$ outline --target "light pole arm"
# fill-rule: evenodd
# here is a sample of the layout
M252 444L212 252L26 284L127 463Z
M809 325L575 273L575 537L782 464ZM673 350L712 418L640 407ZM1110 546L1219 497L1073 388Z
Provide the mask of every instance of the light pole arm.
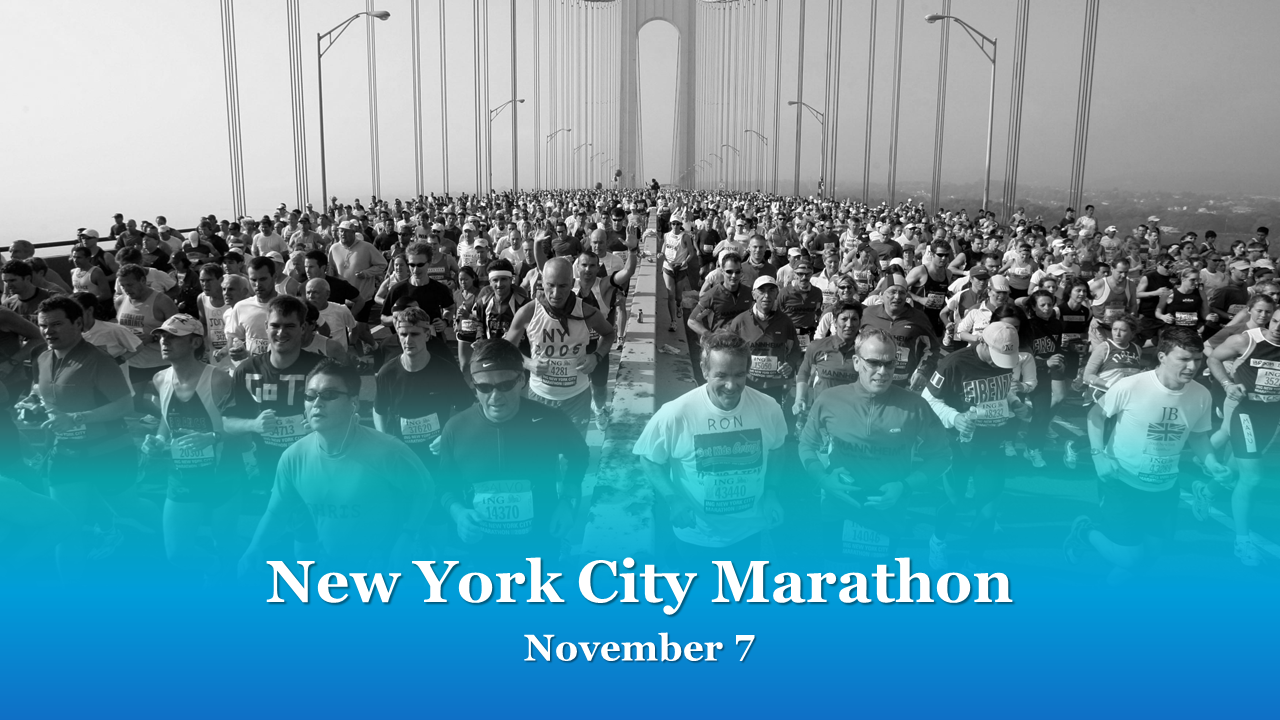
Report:
M939 15L936 19L949 19L961 26L989 60L994 64L995 62L995 49L997 45L997 41L987 36L958 17L947 15ZM986 44L990 43L991 49L989 52Z
M823 113L817 110L807 103L802 101L789 101L788 105L799 105L807 110L821 123L825 124L825 117Z
M354 15L338 25L329 31L318 36L318 44L327 39L329 44L323 46L319 51L319 56L322 57L332 46L346 29L357 19L371 13L364 11Z
M754 135L763 142L766 147L768 146L768 138L767 138L757 131L748 129L743 132L750 133Z

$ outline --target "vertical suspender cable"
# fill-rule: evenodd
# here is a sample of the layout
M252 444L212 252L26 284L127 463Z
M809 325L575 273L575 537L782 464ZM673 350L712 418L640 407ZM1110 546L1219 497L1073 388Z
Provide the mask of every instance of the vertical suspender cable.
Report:
M415 196L423 195L423 166L421 91L421 53L419 29L419 0L410 0L410 45L412 65L412 85L414 148Z
M940 181L943 159L946 96L949 55L949 34L951 22L943 22L941 29L940 38L935 118L935 140L933 158L933 168L930 195L931 212L938 211L940 200ZM951 0L943 0L942 14L951 15Z
M771 187L774 194L778 193L778 167L780 144L781 83L782 31L782 0L772 0L776 3L775 26L774 59L775 63L774 72L774 91L773 95L774 119L772 138L773 147L772 155Z
M838 127L840 108L840 73L843 43L842 39L843 31L843 2L836 2L837 12L835 23L836 40L834 93L834 97L830 113L827 117L831 135L830 144L830 158L828 162L829 174L829 183L828 188L829 196L834 198L838 174L836 159L837 155Z
M445 0L438 0L440 66L441 140L441 158L443 193L449 195L449 151L448 128L448 108L446 46Z
M481 123L486 121L481 106L480 86L481 82L480 49L480 0L473 0L473 28L473 63L474 71L473 110L475 119L473 129L475 145L475 165L476 193L480 195L483 191L482 177L483 169L481 127Z
M805 9L806 1L801 0L799 11L799 27L797 36L798 60L797 80L795 163L795 174L794 195L800 195L800 162L802 146L802 131L803 93L804 87L803 76L805 49L805 24L806 16Z
M541 0L533 0L533 63L534 85L534 140L533 144L534 154L534 179L532 187L536 190L542 186L541 163L541 91L540 72L542 60L540 44L540 26Z
M868 73L865 130L864 149L863 197L864 204L869 204L871 157L871 145L873 126L874 88L878 0L871 0L870 9L868 52Z
M380 176L380 148L377 87L376 56L376 40L374 28L375 19L370 15L365 15L366 24L368 67L371 155L372 177L372 191L375 196L381 197ZM366 0L367 12L372 13L375 9L373 0Z
M904 24L905 0L898 0L895 30L894 65L893 78L894 86L892 96L892 125L890 143L890 160L888 189L890 206L896 203L896 179L898 148L898 133L900 120L901 81L902 71L901 64L903 28Z
M515 0L510 0L510 76L511 98L517 98L517 53L516 30L516 9ZM518 148L518 102L513 102L511 107L512 173L512 193L518 191L519 183L518 171L519 167Z
M235 53L234 34L231 19L232 0L223 0L220 5L224 69L224 96L227 120L229 160L232 189L232 204L236 217L242 216L244 212L242 198L242 176L238 153L237 111L233 96L236 92L232 58Z
M820 195L824 197L828 189L828 174L829 144L832 90L834 49L832 45L835 26L833 19L835 8L835 0L828 0L826 19L826 56L824 80L823 111L823 119L819 126L822 133L821 144L820 182L821 186Z

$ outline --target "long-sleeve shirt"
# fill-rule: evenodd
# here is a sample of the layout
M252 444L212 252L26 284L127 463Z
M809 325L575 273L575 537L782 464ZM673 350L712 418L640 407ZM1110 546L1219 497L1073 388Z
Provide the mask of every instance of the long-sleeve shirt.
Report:
M878 488L884 483L902 481L918 471L927 483L941 477L951 464L951 451L946 433L938 418L922 397L897 386L891 386L881 394L873 395L858 383L829 389L818 396L800 437L799 454L802 462L811 472L821 465L818 453L826 444L827 436L832 441L828 468L845 470L855 481L855 488L879 496ZM828 518L844 516L842 503L824 502L823 511Z

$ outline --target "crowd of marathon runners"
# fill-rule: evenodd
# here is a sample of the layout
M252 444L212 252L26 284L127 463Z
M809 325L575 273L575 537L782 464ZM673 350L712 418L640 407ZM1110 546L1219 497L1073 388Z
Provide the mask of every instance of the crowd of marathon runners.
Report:
M766 558L784 554L877 558L911 547L906 511L935 497L927 559L937 570L980 562L993 537L1006 478L1052 466L1098 482L1100 506L1074 522L1063 548L1074 563L1092 548L1123 578L1143 569L1172 532L1181 490L1189 490L1197 520L1228 495L1240 563L1262 562L1249 531L1251 497L1280 418L1280 291L1264 227L1251 242L1220 248L1213 233L1166 238L1155 219L1134 229L1100 228L1091 205L1051 223L1018 211L1002 225L992 215L766 195L646 190L539 192L329 204L230 220L207 216L190 233L117 215L105 230L80 228L65 278L19 240L1 267L0 398L13 412L0 414L0 559L75 577L115 551L126 527L134 538L156 537L175 571L194 579L226 577L280 555L368 565L440 554L558 557L570 528L586 517L580 490L589 465L588 428L610 428L609 357L635 323L627 302L638 265L656 262L666 328L649 326L663 353L687 353L697 387L657 408L631 449L653 492L665 551L685 560ZM157 480L167 487L162 507L138 489Z

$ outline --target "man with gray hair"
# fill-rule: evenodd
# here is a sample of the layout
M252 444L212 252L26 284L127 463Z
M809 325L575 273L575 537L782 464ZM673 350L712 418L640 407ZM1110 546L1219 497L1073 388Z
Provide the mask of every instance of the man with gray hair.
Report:
M317 309L320 316L320 325L328 328L328 336L342 344L344 348L350 348L357 325L356 321L350 310L344 305L329 302L330 288L326 279L314 278L307 281L305 288L305 295L307 302Z
M904 515L909 494L936 482L951 465L950 443L940 420L923 397L893 383L898 346L892 335L881 327L865 326L856 338L853 362L858 377L855 383L832 387L822 392L815 402L800 438L799 454L805 469L822 490L822 534L819 546L837 556L856 556L877 559L893 556L894 538L909 534ZM829 458L820 455L829 445Z

